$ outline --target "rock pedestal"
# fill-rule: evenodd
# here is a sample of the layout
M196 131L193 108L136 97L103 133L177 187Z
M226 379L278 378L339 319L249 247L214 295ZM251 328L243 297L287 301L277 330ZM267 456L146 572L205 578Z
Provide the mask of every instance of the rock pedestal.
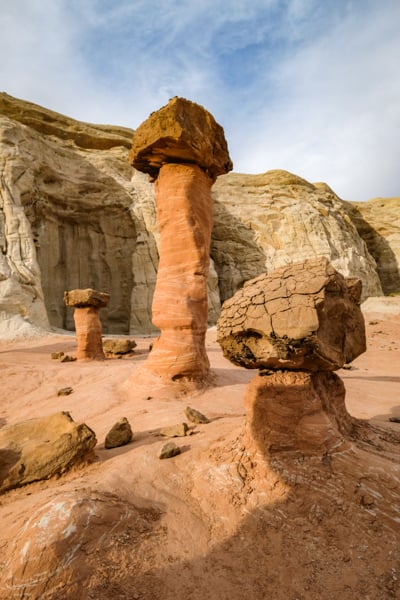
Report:
M160 260L153 302L153 323L162 331L146 363L146 368L168 381L175 381L183 379L201 382L208 380L209 364L205 349L205 336L207 325L207 284L212 224L212 210L211 187L216 177L232 168L222 128L203 107L181 98L173 98L168 105L151 115L135 132L130 158L134 167L149 174L156 181L155 188L158 227L160 235Z
M77 360L103 360L105 357L102 342L102 331L99 313L99 308L107 306L110 296L105 293L90 289L80 289L64 292L64 298L65 304L75 308L74 315L77 343Z
M223 306L218 324L218 340L226 357L236 364L249 368L259 368L259 374L248 384L245 401L247 412L245 444L251 454L261 453L265 457L284 452L321 455L346 448L355 422L347 412L344 401L345 393L343 382L332 372L355 358L365 350L365 331L363 317L360 308L361 286L358 280L347 280L331 266L325 258L291 265L249 281Z
M271 371L259 373L249 384L246 391L245 404L247 413L246 430L246 447L267 456L282 452L300 452L304 455L330 452L348 447L348 439L352 430L352 420L345 406L345 389L342 381L336 374L328 372L288 371Z

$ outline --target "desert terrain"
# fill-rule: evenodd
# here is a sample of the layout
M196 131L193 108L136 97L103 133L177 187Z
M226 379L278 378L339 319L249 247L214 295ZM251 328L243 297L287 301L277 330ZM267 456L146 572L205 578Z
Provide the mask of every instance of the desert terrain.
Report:
M359 421L358 434L348 449L323 457L287 455L268 462L249 456L242 440L245 423L244 395L246 386L256 372L236 367L223 357L216 340L216 328L208 329L206 345L215 385L201 392L180 391L144 377L142 370L152 337L135 337L137 346L133 354L119 360L59 363L50 353L62 351L71 355L77 350L74 333L58 330L31 337L0 340L0 427L66 410L76 422L85 422L97 435L94 460L59 477L6 492L0 499L0 596L1 600L25 599L170 600L174 599L339 600L400 598L400 561L398 552L400 537L400 423L388 419L400 416L400 298L370 298L363 306L368 342L367 351L339 373L345 384L347 410ZM167 460L158 459L159 448L168 440L160 436L159 428L186 421L184 410L189 404L210 418L210 424L191 425L190 435L174 439L182 454ZM135 436L130 444L107 451L103 443L108 430L122 417L128 418ZM58 397L57 391L69 386L73 393Z

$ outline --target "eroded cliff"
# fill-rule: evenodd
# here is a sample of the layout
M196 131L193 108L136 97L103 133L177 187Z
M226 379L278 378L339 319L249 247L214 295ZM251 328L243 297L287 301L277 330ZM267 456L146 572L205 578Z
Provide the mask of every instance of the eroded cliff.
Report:
M151 320L151 305L158 267L158 235L156 223L153 186L146 176L129 167L128 154L133 131L113 126L82 123L30 103L0 93L0 330L3 335L25 326L73 328L72 311L63 304L63 292L68 289L91 287L111 294L109 306L101 312L104 333L145 333L154 330ZM397 203L392 200L372 201L374 210L365 212L371 203L358 204L342 202L327 185L310 183L285 171L272 171L259 175L230 174L219 177L213 188L214 218L208 286L210 324L217 322L221 302L231 296L247 280L288 263L324 255L344 276L357 276L363 281L363 297L382 294L380 276L385 292L395 291L399 277L399 232ZM394 217L382 216L393 202Z

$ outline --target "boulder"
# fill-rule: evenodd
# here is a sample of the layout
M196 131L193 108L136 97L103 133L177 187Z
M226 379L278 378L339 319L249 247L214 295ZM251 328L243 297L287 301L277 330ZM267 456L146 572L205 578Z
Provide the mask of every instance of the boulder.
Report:
M217 339L225 356L234 363L247 368L270 369L289 369L317 371L338 369L353 360L366 349L364 320L360 308L361 286L359 280L343 278L325 258L291 265L260 276L248 282L230 299L224 303L218 323Z
M63 473L72 466L88 460L91 456L96 443L95 433L85 424L76 424L68 412L60 412L47 417L32 419L0 428L0 493L36 481L46 479Z

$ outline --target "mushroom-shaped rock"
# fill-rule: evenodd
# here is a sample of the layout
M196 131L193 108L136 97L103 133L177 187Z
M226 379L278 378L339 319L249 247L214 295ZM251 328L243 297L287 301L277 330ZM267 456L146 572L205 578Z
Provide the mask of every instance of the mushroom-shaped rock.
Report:
M248 281L235 295L224 303L217 326L218 334L217 338L225 356L235 364L249 368L280 370L306 370L310 371L335 370L352 361L366 349L364 320L360 309L361 283L356 279L347 279L334 269L326 258L293 264Z
M222 127L217 124L211 114L199 105L181 98L173 98L167 105L151 115L135 132L130 157L131 165L156 179L155 190L157 220L160 236L160 259L152 308L153 322L161 331L159 339L155 342L145 367L166 381L188 380L201 384L208 380L209 364L205 349L205 337L207 326L207 284L212 224L212 209L211 186L216 177L232 168Z
M169 163L179 164L183 163L198 165L214 181L218 175L226 173L232 169L232 163L230 159L223 129L215 120L211 114L201 106L184 98L174 97L166 105L150 115L148 119L135 130L130 157L130 161L133 167L140 171L147 173L154 179L158 176L159 171L162 166Z
M100 360L105 358L103 350L102 339L101 335L102 331L99 313L99 308L107 306L110 298L109 294L88 288L89 289L77 289L64 292L64 301L67 306L74 307L74 319L76 331L77 343L77 360L91 360L95 359Z

